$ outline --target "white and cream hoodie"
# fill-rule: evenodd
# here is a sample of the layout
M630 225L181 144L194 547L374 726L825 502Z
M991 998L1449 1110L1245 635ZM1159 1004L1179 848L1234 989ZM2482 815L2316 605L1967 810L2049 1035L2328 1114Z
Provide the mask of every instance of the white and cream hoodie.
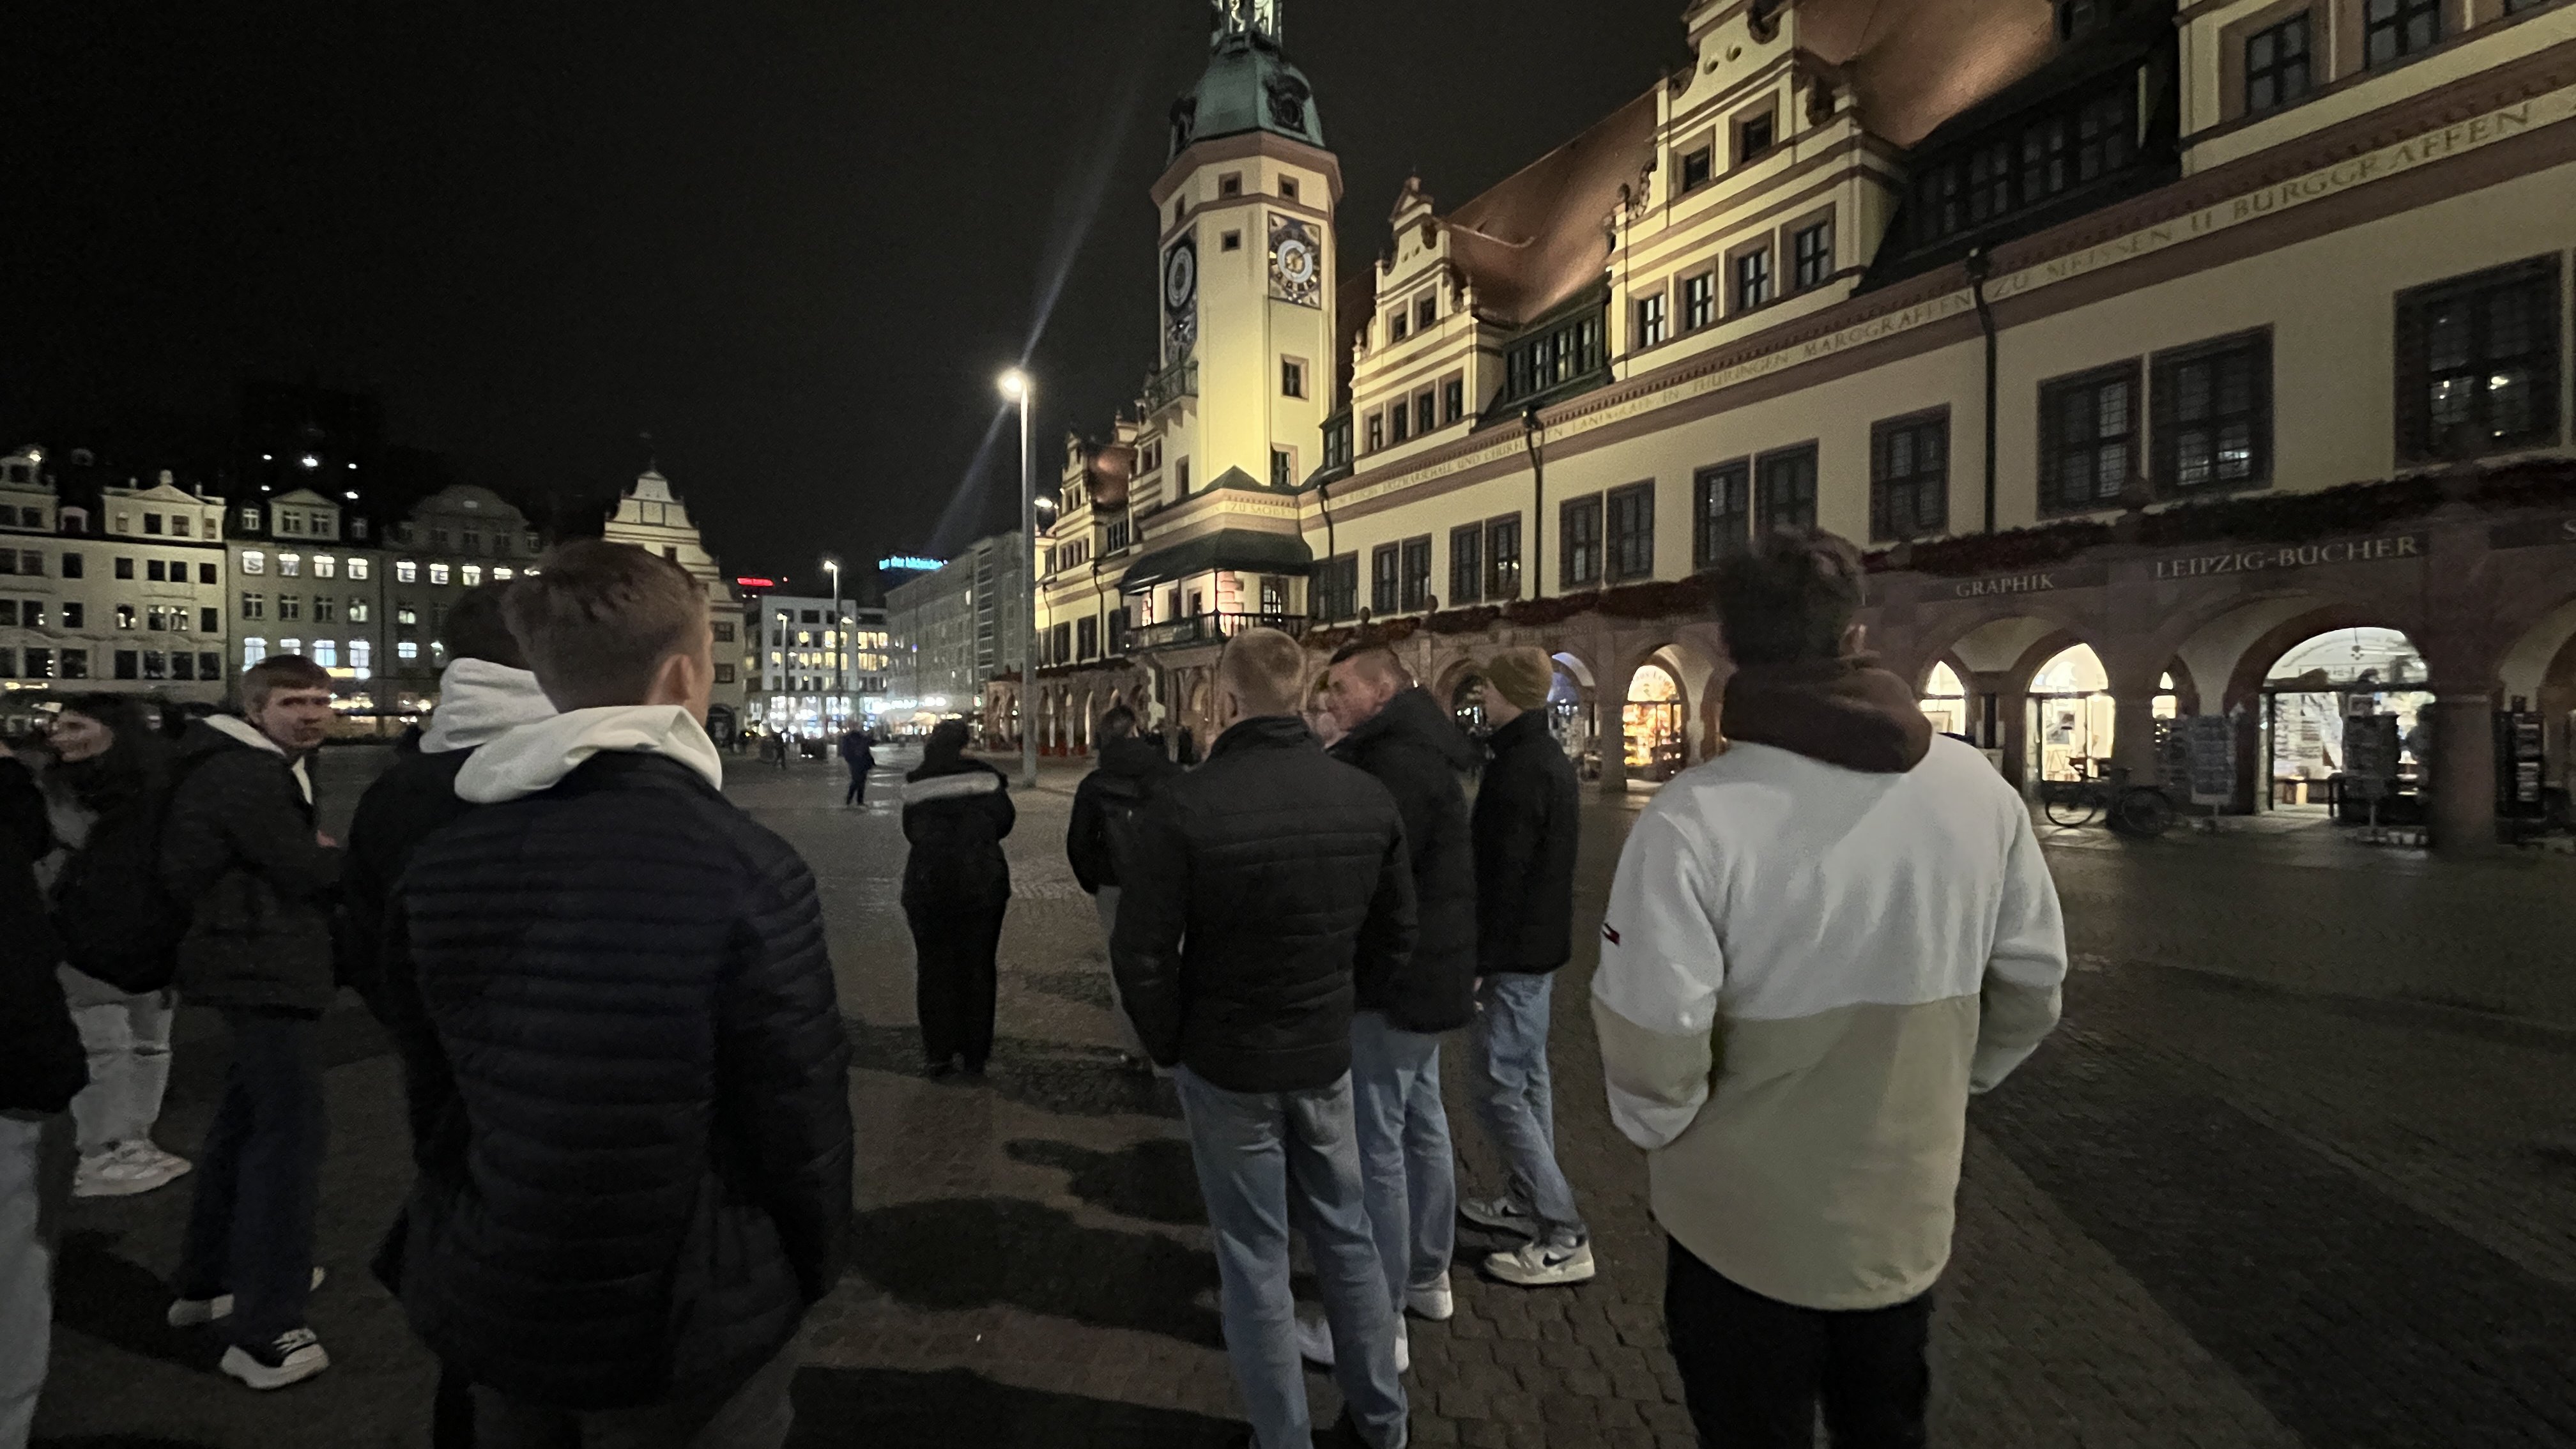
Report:
M712 786L722 787L722 758L698 720L685 708L675 705L634 705L579 709L510 727L480 746L459 770L454 789L459 798L475 804L495 804L538 794L553 787L593 756L607 751L658 754L691 768Z
M1614 1120L1650 1156L1651 1206L1663 1229L1719 1274L1765 1297L1816 1309L1869 1309L1907 1301L1930 1288L1948 1258L1969 1093L1990 1088L2027 1057L2056 1021L2067 960L2059 903L2021 799L1974 748L1939 737L1918 766L1899 774L1848 769L1773 746L1742 743L1671 781L1642 815L1621 853L1592 991Z

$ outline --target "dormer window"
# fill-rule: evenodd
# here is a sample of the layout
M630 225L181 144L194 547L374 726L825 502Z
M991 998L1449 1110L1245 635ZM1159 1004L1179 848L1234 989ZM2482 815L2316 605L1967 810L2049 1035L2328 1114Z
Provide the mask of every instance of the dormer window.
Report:
M255 507L239 508L239 526L246 532L256 533L260 527L260 511Z

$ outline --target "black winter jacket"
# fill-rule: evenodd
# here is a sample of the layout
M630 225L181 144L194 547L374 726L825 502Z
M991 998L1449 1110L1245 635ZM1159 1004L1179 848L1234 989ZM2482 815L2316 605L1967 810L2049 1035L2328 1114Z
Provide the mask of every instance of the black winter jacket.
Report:
M1161 1065L1184 1064L1218 1088L1240 1092L1297 1091L1330 1086L1350 1070L1350 1031L1355 1002L1383 989L1413 949L1414 901L1401 817L1384 786L1324 754L1300 719L1275 715L1241 722L1220 736L1204 765L1164 786L1146 812L1133 878L1123 889L1110 953L1121 997L1148 1053Z
M1547 726L1545 711L1533 708L1494 732L1489 742L1492 752L1473 809L1477 902L1477 952L1479 973L1553 971L1572 955L1572 896L1579 828L1579 786L1571 763Z
M190 925L178 948L177 985L192 1003L203 1006L284 1010L317 1016L328 1009L336 991L332 914L341 865L340 852L317 843L313 811L285 756L244 743L200 720L190 724L179 745L181 781L172 798L160 845L164 888L189 908Z
M1403 691L1337 743L1331 753L1376 777L1392 794L1402 814L1418 905L1420 935L1404 967L1374 991L1363 990L1359 1007L1383 1012L1396 1027L1418 1033L1439 1033L1462 1027L1472 1019L1476 970L1476 880L1469 816L1460 776L1477 758L1475 747L1429 693L1417 687Z
M1089 893L1123 884L1117 857L1121 849L1131 849L1145 808L1162 785L1183 773L1177 764L1168 759L1158 741L1131 736L1111 742L1101 750L1098 767L1077 786L1067 837L1067 855L1078 882Z
M581 1409L639 1406L732 1380L775 1355L842 1272L852 1203L848 1049L812 877L794 849L746 817L686 766L647 753L597 754L544 793L476 809L420 844L397 890L387 941L389 972L410 970L457 1089L458 1106L422 1153L422 1174L406 1206L400 1299L425 1344L474 1383L529 1402Z
M925 765L908 775L901 821L909 847L901 896L907 910L943 910L1010 896L1009 868L1000 842L1011 833L1017 815L1004 777L994 766L961 757L943 768Z
M34 874L35 863L51 849L51 835L41 792L23 765L14 759L0 759L0 1110L49 1114L63 1111L88 1081L84 1050L71 1020L56 969L62 958L62 944L53 931Z
M393 971L384 945L395 890L418 847L434 833L477 808L456 796L455 779L472 751L420 752L417 730L396 745L395 760L362 795L349 830L343 881L341 949L345 976L393 1038L401 1057L416 1152L432 1138L454 1099L453 1081L419 1001L418 986L406 959Z

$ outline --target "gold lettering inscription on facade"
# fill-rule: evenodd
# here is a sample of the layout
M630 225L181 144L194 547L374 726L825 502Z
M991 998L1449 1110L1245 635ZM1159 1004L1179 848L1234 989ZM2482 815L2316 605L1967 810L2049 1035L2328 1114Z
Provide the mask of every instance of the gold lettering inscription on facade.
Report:
M2525 100L2199 210L1996 279L1986 288L1990 299L2008 298L2193 240L2576 117L2576 87ZM1558 441L1913 330L1974 309L1973 295L1961 290L1709 372L1682 378L1649 393L1571 418L1550 428L1550 441ZM1521 451L1517 439L1411 471L1333 499L1334 504L1354 503L1500 461Z
M2316 544L2245 548L2159 559L2154 566L2153 577L2158 581L2295 569L2322 565L2421 558L2426 555L2426 535L2411 533Z

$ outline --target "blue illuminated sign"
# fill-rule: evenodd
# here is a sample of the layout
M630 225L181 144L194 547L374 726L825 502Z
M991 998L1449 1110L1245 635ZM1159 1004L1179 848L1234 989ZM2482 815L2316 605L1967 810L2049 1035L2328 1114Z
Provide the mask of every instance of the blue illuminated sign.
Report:
M877 566L882 570L899 570L933 572L943 568L945 561L917 556L899 555L881 559Z

